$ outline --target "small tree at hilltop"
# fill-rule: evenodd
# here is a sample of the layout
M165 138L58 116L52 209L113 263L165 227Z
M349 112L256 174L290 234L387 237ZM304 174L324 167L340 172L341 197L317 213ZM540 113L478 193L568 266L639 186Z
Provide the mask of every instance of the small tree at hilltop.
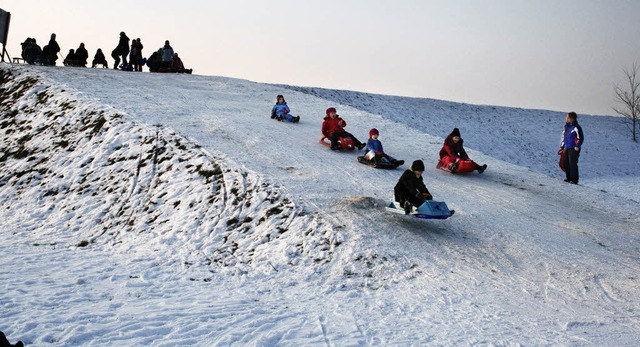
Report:
M637 131L640 114L640 81L637 77L639 67L635 62L632 66L631 70L623 69L628 85L622 87L619 85L615 85L615 101L623 105L620 107L613 107L613 110L617 113L629 119L631 124L632 136L633 141L638 142L637 135Z

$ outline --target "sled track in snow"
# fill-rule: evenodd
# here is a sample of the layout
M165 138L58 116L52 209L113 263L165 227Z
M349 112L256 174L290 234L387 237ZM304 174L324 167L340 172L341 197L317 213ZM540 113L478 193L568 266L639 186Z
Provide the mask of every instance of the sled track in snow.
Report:
M254 271L277 271L278 267L302 264L322 264L330 262L342 238L320 214L307 212L303 206L296 205L279 187L253 173L240 170L209 153L167 128L137 124L114 110L98 105L78 102L75 95L64 91L61 87L48 85L29 74L14 76L7 72L2 72L0 89L0 129L4 134L0 147L2 166L0 173L0 200L6 225L14 225L13 233L29 233L34 240L84 247L118 247L130 252L145 252L171 254L176 247L190 248L189 259L177 259L187 266L202 265L214 272L248 273ZM34 224L35 216L48 216L46 224ZM283 264L274 264L273 259L282 259ZM60 229L66 230L61 240Z

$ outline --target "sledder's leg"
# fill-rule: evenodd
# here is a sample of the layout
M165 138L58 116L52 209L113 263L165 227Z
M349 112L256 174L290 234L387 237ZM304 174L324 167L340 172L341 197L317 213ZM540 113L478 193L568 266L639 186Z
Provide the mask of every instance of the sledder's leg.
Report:
M338 150L339 148L338 144L338 140L341 134L342 133L334 133L330 135L329 139L331 143L331 149L334 150Z

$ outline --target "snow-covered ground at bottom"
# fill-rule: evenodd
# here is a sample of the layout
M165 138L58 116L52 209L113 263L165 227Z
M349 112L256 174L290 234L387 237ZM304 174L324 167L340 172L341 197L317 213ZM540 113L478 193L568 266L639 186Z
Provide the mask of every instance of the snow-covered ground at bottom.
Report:
M0 174L0 253L0 328L12 341L21 339L28 345L150 345L349 346L372 345L635 345L640 335L640 265L639 150L621 130L616 117L580 116L587 138L581 160L581 186L562 183L555 154L564 118L563 113L458 104L448 102L264 84L220 77L127 73L110 70L2 66ZM335 106L353 134L364 141L371 126L379 129L386 152L409 162L422 158L427 165L424 180L436 199L446 201L457 213L447 221L419 220L383 211L398 178L407 165L392 171L377 170L356 163L356 153L334 153L318 143L325 108ZM484 174L453 175L434 169L443 137L455 126L460 128L472 159L490 166ZM269 112L277 94L284 94L301 124L284 124L269 119Z

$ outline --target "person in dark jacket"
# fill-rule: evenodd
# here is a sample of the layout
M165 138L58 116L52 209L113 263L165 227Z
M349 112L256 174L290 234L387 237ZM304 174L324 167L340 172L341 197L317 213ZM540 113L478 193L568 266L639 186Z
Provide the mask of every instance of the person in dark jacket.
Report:
M98 48L94 56L92 63L92 68L95 68L98 64L103 65L104 68L108 68L108 64L104 55L104 54L100 48Z
M84 67L86 67L88 58L88 53L85 47L84 43L80 43L79 47L75 50L75 59L77 63L77 66Z
M116 48L112 52L112 56L115 61L114 65L114 69L118 69L121 59L124 67L128 65L127 60L127 56L130 52L129 43L130 39L127 37L125 32L121 32L120 35L119 42Z
M339 148L338 144L339 138L344 137L348 137L352 139L356 147L361 150L365 147L365 144L360 142L357 138L350 133L345 131L343 127L346 127L346 122L341 118L337 114L335 107L331 107L326 110L326 115L323 122L322 127L322 134L331 141L331 150L338 150Z
M432 200L432 197L425 185L423 181L422 174L425 168L424 164L421 160L417 160L412 163L410 168L403 173L398 182L394 188L394 195L395 199L404 209L406 214L410 214L412 210L412 207L422 205L427 200Z
M63 61L63 65L68 66L77 66L77 62L75 53L73 49L70 49L67 55Z
M452 132L447 136L439 153L440 160L437 166L446 168L453 173L459 172L470 172L476 169L479 173L483 173L486 169L488 165L479 165L470 159L464 148L460 132L458 128L454 128ZM460 169L462 164L465 169Z
M60 47L56 40L56 34L52 32L49 43L43 48L43 65L48 65L55 66L58 58L58 54L60 51Z
M566 123L563 130L561 143L559 152L562 152L563 156L563 162L566 175L566 179L563 181L578 185L579 177L578 162L580 153L584 139L583 131L577 120L577 114L574 112L569 112L566 117Z
M43 59L42 58L42 49L37 43L35 38L27 38L23 44L22 42L22 56L25 61L29 64L33 65L34 64L41 64Z
M147 59L146 64L149 68L150 72L159 72L160 69L162 64L162 48L157 51L152 53L151 56Z
M143 60L142 53L143 46L140 39L141 38L137 38L132 41L131 45L130 58L130 62L133 67L133 70L141 72L142 70L142 58Z

